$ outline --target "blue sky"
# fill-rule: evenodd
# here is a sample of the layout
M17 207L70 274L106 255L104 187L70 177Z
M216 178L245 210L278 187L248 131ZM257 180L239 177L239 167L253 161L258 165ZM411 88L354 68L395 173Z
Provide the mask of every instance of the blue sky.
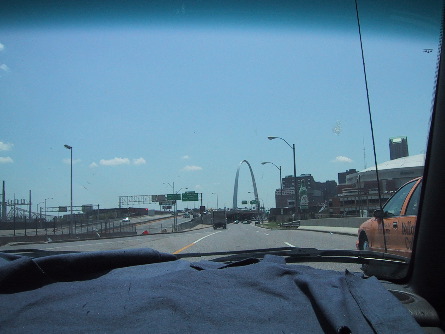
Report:
M281 140L268 141L267 136L279 136L296 145L297 174L311 173L316 181L337 180L337 173L351 168L362 169L373 164L371 139L358 34L353 23L348 30L306 30L296 26L267 29L255 26L246 27L176 26L83 27L79 28L3 29L0 33L0 180L6 180L7 199L28 197L28 191L32 189L34 205L49 197L48 206L69 205L69 152L63 144L73 146L73 181L74 205L99 204L103 207L116 207L120 195L168 194L174 181L176 191L181 188L203 193L203 205L215 206L217 195L220 206L231 206L236 169L242 160L249 160L255 174L260 198L267 207L274 207L274 190L279 187L278 170L271 165L262 166L261 161L271 161L283 168L283 176L293 174L292 150ZM385 38L364 28L363 37L378 156L380 163L389 159L388 138L401 135L408 136L410 155L425 153L435 73L439 30L425 38L400 35ZM240 172L239 201L253 199L248 167L244 165ZM432 53L422 52L426 48L434 49ZM341 131L332 131L337 125Z

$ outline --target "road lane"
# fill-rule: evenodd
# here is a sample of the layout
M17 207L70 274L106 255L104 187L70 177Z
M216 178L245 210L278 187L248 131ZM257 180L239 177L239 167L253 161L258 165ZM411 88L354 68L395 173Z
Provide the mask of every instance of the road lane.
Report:
M172 253L175 254L179 254L181 252L194 245L206 238L221 232L214 232L212 233L202 237L195 241L189 244L174 252Z
M191 245L185 249L181 250L181 254L192 253L203 253L239 250L246 250L282 247L297 247L306 248L355 250L355 237L351 236L308 231L298 230L270 230L258 227L252 224L229 224L226 229L215 235L210 235L201 242ZM360 271L361 265L355 264L331 263L312 263L303 263L318 268L340 271L348 270L355 272Z
M15 250L20 253L32 256L33 252L38 256L69 252L93 251L140 248L152 248L162 252L179 254L221 252L282 247L304 247L324 249L355 249L355 237L351 236L316 232L297 230L270 230L258 227L252 224L228 224L227 229L215 230L208 228L181 233L158 234L111 239L105 239L59 243L8 246L1 247L0 250ZM303 263L319 268L343 271L347 269L351 271L359 271L360 265L352 264L322 263ZM189 261L196 261L200 258L190 258ZM30 251L34 249L39 251Z

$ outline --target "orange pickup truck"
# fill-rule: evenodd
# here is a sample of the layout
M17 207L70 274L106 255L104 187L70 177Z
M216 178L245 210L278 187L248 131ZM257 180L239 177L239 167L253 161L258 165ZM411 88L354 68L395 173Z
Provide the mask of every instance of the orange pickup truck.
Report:
M389 253L402 256L409 258L411 254L414 236L422 184L422 176L405 183L383 206L383 213L379 210L375 212L375 217L368 220L361 225L358 230L358 238L356 242L357 249L362 250L369 250L381 252L385 252L385 247L384 236L386 240L386 251Z

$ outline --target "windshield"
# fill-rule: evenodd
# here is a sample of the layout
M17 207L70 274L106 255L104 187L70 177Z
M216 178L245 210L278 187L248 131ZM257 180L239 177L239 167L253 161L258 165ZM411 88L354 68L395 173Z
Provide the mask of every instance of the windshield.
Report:
M153 1L150 5L95 7L83 2L65 8L5 6L8 14L0 25L0 108L3 116L0 125L0 166L2 186L0 237L0 250L37 256L69 252L148 247L175 254L222 252L283 247L383 251L378 245L390 234L382 235L373 214L407 182L423 174L441 31L441 2L410 4L404 1L343 2L309 1L245 3L231 7L223 2ZM310 264L332 269L360 271L359 264ZM410 257L408 245L386 245L386 252ZM391 235L414 230L415 219L396 229L390 221ZM394 195L403 202L409 191ZM380 175L377 183L376 162Z
M402 211L402 207L409 193L412 189L415 184L415 182L413 181L403 186L384 206L385 213L388 217L399 216L401 215ZM413 213L417 215L417 212Z

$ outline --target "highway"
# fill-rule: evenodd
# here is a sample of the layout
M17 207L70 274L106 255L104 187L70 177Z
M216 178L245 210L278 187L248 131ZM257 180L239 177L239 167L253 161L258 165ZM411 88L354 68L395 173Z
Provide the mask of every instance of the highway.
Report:
M0 247L0 251L11 251L24 255L35 256L50 255L68 252L114 250L132 248L151 248L164 252L177 254L248 250L261 248L292 247L304 247L323 249L355 249L355 243L356 237L352 236L317 232L298 230L269 230L250 224L228 224L227 229L221 229L215 230L211 227L193 230L189 232L141 235L131 237L52 243L7 245ZM360 265L356 264L330 263L309 263L312 267L341 271L346 269L356 272L360 272ZM190 261L200 260L200 258L191 258ZM163 224L170 224L169 220L165 220Z

